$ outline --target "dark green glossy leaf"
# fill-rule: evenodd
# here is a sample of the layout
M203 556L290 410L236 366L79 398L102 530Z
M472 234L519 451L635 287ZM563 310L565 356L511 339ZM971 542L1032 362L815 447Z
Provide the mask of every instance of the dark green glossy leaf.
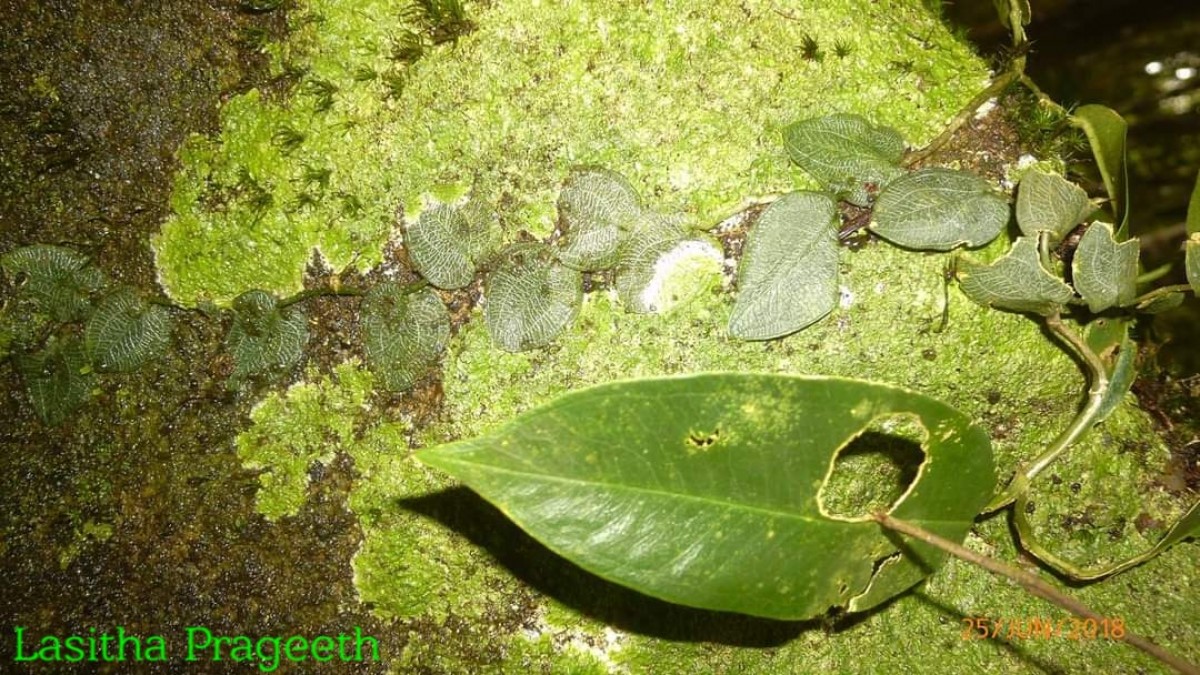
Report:
M76 321L85 318L91 311L91 295L105 285L104 275L89 263L86 257L68 248L46 245L35 245L14 250L0 257L0 265L9 275L25 277L18 293L35 301L40 310L60 322Z
M943 563L944 554L920 543L902 551L869 517L830 516L820 496L838 452L880 418L909 420L923 428L925 457L916 479L889 512L960 542L995 485L988 436L960 413L932 399L899 388L853 380L733 373L615 382L568 394L483 436L417 453L420 460L453 475L489 500L541 543L595 574L653 596L690 606L784 619L810 618L838 606L864 610L912 586Z
M619 248L614 284L621 300L629 311L640 313L654 312L656 308L647 303L644 293L654 277L657 264L661 257L676 247L684 239L684 230L680 219L644 211L627 236L623 239Z
M1009 221L1010 210L1007 200L995 192L985 180L967 172L938 168L920 170L896 179L880 195L876 204L871 229L882 237L898 245L916 249L945 251L960 246L976 247L991 242L1004 228Z
M443 204L425 210L415 223L408 224L405 234L405 244L415 268L434 286L445 289L458 289L470 284L479 265L499 247L501 232L497 215L480 199L471 199L459 204Z
M1073 284L1092 312L1099 312L1114 306L1125 306L1132 303L1136 296L1136 279L1138 275L1139 244L1136 239L1118 244L1113 237L1112 227L1106 223L1094 223L1089 227L1080 240L1072 260Z
M164 353L169 345L172 327L171 316L166 308L147 303L132 288L122 287L104 299L88 322L85 335L87 351L93 365L100 371L130 372Z
M1050 315L1058 311L1074 297L1072 289L1042 267L1035 241L1027 237L1018 237L1009 253L990 265L978 263L968 258L960 260L958 266L958 277L962 291L970 298L978 303L1006 310Z
M748 235L738 273L738 295L730 318L729 331L732 336L748 340L763 340L776 338L798 331L825 316L835 306L837 294L837 246L834 223L837 217L837 208L833 199L822 193L793 191L774 202L761 214Z
M903 173L899 165L904 151L904 139L892 128L875 126L860 116L847 114L838 114L796 122L784 130L785 146L792 160L829 190L854 204L861 206L869 205L875 193Z
M1200 233L1192 235L1185 245L1185 266L1187 278L1194 292L1200 296Z
M44 423L50 426L58 426L89 399L94 379L86 352L81 341L73 337L62 338L51 337L42 351L34 354L21 354L16 357L16 364L23 377L31 404Z
M1126 149L1127 125L1120 115L1111 109L1101 105L1090 104L1078 107L1072 116L1072 123L1083 129L1087 137L1110 199L1117 229L1116 237L1119 242L1127 239L1128 205Z
M1023 176L1019 186L1016 207L1016 218L1021 231L1027 236L1036 237L1039 231L1050 232L1056 240L1061 239L1082 222L1095 210L1085 191L1057 174L1048 174L1035 170L1031 170Z
M245 378L290 368L299 361L308 338L307 321L304 312L294 306L280 311L275 297L261 290L253 290L236 297L233 303L234 319L226 340L226 345L233 358L235 366L230 382L235 386Z
M558 257L566 266L583 271L593 271L613 267L617 262L620 243L624 232L634 226L642 211L636 192L621 175L602 169L589 169L572 174L559 197L558 208L563 234L559 242Z
M534 243L512 245L504 251L499 267L488 275L486 283L486 302L484 318L494 342L503 349L514 352L545 346L573 321L582 298L582 274L566 267L556 260L547 246Z
M450 319L448 311L435 292L427 287L412 291L395 282L386 282L371 289L364 300L362 310L363 342L367 362L383 387L395 391L402 391L411 387L437 360L449 339Z

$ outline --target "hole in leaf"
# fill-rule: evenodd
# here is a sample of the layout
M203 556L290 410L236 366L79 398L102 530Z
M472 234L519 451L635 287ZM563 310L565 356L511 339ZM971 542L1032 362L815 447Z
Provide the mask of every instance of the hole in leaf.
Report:
M713 447L720 440L721 430L715 427L711 432L706 432L690 431L686 441L689 448L689 453L703 452Z
M827 516L840 519L861 520L880 510L888 510L903 497L917 477L925 456L922 446L928 434L915 416L908 415L892 415L875 419L857 436L838 451L830 473L819 491L818 497L822 512Z

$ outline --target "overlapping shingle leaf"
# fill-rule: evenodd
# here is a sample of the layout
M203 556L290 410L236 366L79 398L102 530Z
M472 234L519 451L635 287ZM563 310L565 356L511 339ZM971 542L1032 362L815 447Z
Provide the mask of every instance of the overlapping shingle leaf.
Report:
M415 222L407 224L405 232L405 243L409 256L417 270L434 286L445 289L463 288L470 283L481 263L497 249L500 243L501 233L498 217L482 199L472 198L460 204L441 204L425 210Z
M738 273L738 295L730 318L729 331L733 337L750 340L765 340L783 336L802 329L826 315L835 305L837 294L837 246L834 223L837 216L837 205L827 194L812 192L793 192L780 198L763 212L748 235Z
M450 319L447 309L433 290L427 287L413 291L395 282L386 282L371 289L363 302L362 319L364 347L367 362L383 388L400 391L410 388L437 360L449 339Z
M132 288L122 287L105 298L88 321L85 334L87 351L92 364L100 371L129 372L164 353L169 345L172 326L171 316L166 308L145 302Z
M33 354L19 354L16 358L17 367L23 376L30 402L37 414L47 425L58 426L88 400L95 377L92 373L84 346L78 338L52 336L41 351Z
M587 169L575 173L569 178L558 199L558 210L564 233L558 243L557 255L564 265L583 271L594 271L611 267L617 263L620 243L624 232L632 227L643 211L636 192L621 175L604 169Z
M999 235L1008 222L1010 213L1008 201L993 190L986 180L968 172L939 168L921 169L898 178L885 188L876 202L871 230L897 245L915 249L945 251L961 246L974 247L984 245Z
M1084 190L1078 186L1055 174L1047 174L1034 169L1026 173L1022 178L1018 189L1016 205L1016 218L1021 231L1027 236L1036 237L1039 231L1049 231L1055 239L1061 239L1096 210Z
M488 275L485 288L486 303L484 318L494 342L503 349L514 352L540 347L550 342L574 320L582 298L582 276L580 272L566 267L555 259L549 247L536 243L513 244L502 253L499 266Z
M904 140L897 131L887 127L875 126L860 116L848 114L837 114L800 121L789 126L784 131L785 146L791 159L830 191L852 203L861 206L869 205L876 191L904 173L899 164L904 151Z
M18 292L36 302L40 310L60 322L76 321L86 317L91 310L91 295L105 285L105 277L85 256L65 247L46 245L34 245L14 250L0 257L0 265L9 275L25 277Z
M1139 245L1136 239L1119 243L1114 240L1112 227L1106 223L1094 223L1089 227L1080 240L1073 257L1073 284L1092 312L1099 312L1114 306L1125 306L1132 303L1136 296L1136 279L1138 275L1138 263Z
M280 310L275 297L261 290L253 290L236 297L233 303L234 319L226 340L226 345L234 361L234 370L231 377L231 384L236 385L246 378L289 368L299 361L308 338L307 320L303 311L296 307L291 307Z
M1018 237L1010 252L990 265L978 263L966 258L958 262L958 277L962 291L973 300L981 304L1012 311L1051 315L1058 311L1074 297L1071 287L1047 271L1041 264L1035 240L1027 237Z

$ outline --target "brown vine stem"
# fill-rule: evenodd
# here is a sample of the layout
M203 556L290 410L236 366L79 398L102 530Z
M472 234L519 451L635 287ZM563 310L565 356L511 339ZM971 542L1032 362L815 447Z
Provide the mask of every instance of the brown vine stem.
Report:
M881 512L872 517L883 526L936 547L962 560L984 568L992 573L1010 580L1032 594L1062 608L1078 617L1099 623L1107 619L1078 600L1064 593L1031 573L975 552L943 538L916 525ZM1200 675L1200 667L1188 661L1142 636L1127 630L1122 638L1115 638L1125 642L1185 675Z
M948 143L955 133L975 115L977 110L989 100L998 96L1022 76L1021 70L1013 68L998 77L986 88L969 101L951 121L943 131L922 149L911 153L906 156L903 163L907 167L911 167L919 163L937 152ZM1023 69L1023 59L1019 59L1022 71Z

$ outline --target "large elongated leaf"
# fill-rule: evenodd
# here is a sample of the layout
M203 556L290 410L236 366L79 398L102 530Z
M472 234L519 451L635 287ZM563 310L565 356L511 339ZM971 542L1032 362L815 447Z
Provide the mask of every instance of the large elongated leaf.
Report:
M789 126L784 131L785 145L791 159L829 190L859 206L869 205L875 193L904 172L899 166L904 150L904 139L892 128L875 126L859 116L846 113L800 121Z
M105 298L88 322L86 330L86 347L92 363L100 371L129 372L164 353L169 345L172 326L170 314L164 307L147 303L132 288L124 287Z
M1095 223L1088 228L1079 243L1072 261L1074 287L1087 303L1091 311L1098 312L1111 307L1128 305L1135 299L1139 249L1137 240L1126 241L1119 244L1114 240L1112 227L1106 223Z
M457 477L494 504L540 542L591 572L644 593L685 605L785 619L811 618L837 606L863 610L906 589L937 568L945 555L920 543L902 551L870 518L829 516L820 494L837 453L876 420L902 415L923 427L925 459L914 483L890 511L897 517L912 520L954 541L962 540L995 484L987 435L957 411L932 399L899 388L853 380L733 373L611 383L568 394L483 436L417 453L418 458Z
M1016 216L1019 227L1026 236L1036 237L1039 231L1049 231L1055 239L1061 239L1082 222L1095 210L1085 191L1081 188L1060 176L1031 170L1021 178L1016 205Z
M34 245L11 251L0 258L0 266L10 275L25 277L19 292L35 301L40 310L60 322L75 321L86 317L91 309L90 295L101 288L105 282L104 274L91 265L86 257L68 248L48 245Z
M1128 206L1126 148L1127 124L1119 114L1103 105L1090 104L1078 107L1072 116L1072 123L1083 129L1087 137L1112 204L1116 227L1116 237L1119 242L1127 238Z
M582 277L580 272L568 268L556 261L547 246L529 243L512 245L504 252L502 264L487 277L485 320L494 342L507 351L522 351L547 344L575 318L582 296Z
M730 318L729 332L735 337L750 340L766 340L793 333L820 319L833 309L837 294L837 246L834 223L837 216L837 204L826 194L811 192L795 192L783 196L761 214L747 238L738 276L739 293Z
M234 360L235 366L230 383L236 386L245 378L289 368L298 362L308 338L307 319L304 313L296 307L280 309L275 297L261 290L253 290L236 297L233 303L234 320L226 339L226 345Z
M880 195L876 204L871 229L884 238L898 245L914 249L946 251L962 245L976 247L987 243L1000 234L1008 222L1010 211L1007 200L995 192L985 180L968 172L937 168L920 170L896 179Z
M1035 241L1027 237L1018 237L1009 253L992 264L982 264L966 258L960 261L958 267L958 277L962 291L970 298L978 303L1012 311L1027 312L1049 315L1056 312L1073 297L1072 289L1050 273L1042 266Z
M624 232L632 227L641 214L642 209L636 192L621 175L602 169L589 169L572 174L560 195L558 202L558 211L564 231L559 244L558 257L567 266L584 271L593 271L614 266L617 262L619 246Z
M416 222L408 225L405 234L405 243L410 257L417 270L434 286L445 289L463 288L471 282L480 263L499 246L501 234L498 218L482 199L472 199L457 205L444 204L425 210Z
M400 391L410 388L436 361L449 339L450 319L448 311L435 292L427 287L413 292L394 282L387 282L372 288L363 302L362 317L364 348L367 361L382 386L393 391Z

